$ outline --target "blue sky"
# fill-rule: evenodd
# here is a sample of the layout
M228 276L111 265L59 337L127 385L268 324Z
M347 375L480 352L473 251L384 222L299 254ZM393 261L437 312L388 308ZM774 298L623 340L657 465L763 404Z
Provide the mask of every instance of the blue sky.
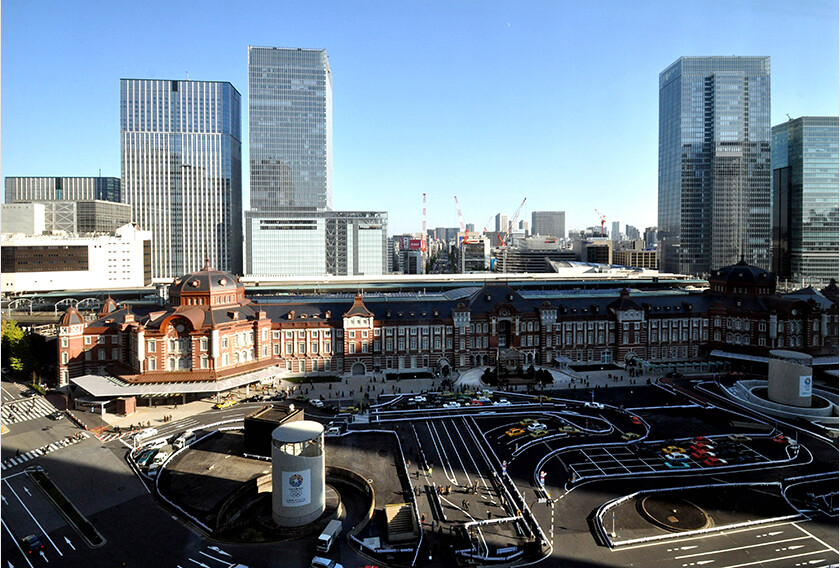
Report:
M595 207L613 221L644 227L657 224L658 73L682 55L771 55L772 64L772 125L791 115L838 115L838 5L836 1L594 2L347 1L265 2L69 2L6 0L2 7L2 137L0 175L119 175L119 78L181 79L230 81L243 95L243 179L247 198L247 45L326 48L332 69L334 108L334 209L388 210L391 234L420 230L422 193L427 193L428 227L458 225L453 195L458 195L466 222L481 227L496 212L512 213L527 196L522 218L530 220L531 210L566 210L568 229L598 225Z

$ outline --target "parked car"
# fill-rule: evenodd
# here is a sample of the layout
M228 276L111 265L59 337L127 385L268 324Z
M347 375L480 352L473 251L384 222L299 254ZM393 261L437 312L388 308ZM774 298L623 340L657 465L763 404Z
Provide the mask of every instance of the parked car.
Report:
M635 425L641 425L642 423L640 417L633 415L635 416L631 416L631 423Z
M728 463L727 461L716 457L712 455L702 460L705 465L710 466L724 465Z
M689 463L684 461L666 461L664 466L670 469L686 469L690 468Z
M343 568L343 566L335 561L322 557L316 556L311 560L310 568Z
M547 435L548 432L545 430L538 430L534 431L532 431L528 434L533 438L538 438Z
M520 425L525 426L526 426L535 422L537 421L535 419L527 418L520 421Z
M622 438L623 440L628 441L636 439L640 437L640 435L636 433L632 432L628 432L624 434L623 433Z
M539 431L543 431L547 430L547 426L546 425L539 422L533 422L527 426L528 431L532 432Z
M451 401L443 404L442 408L458 408L462 405L459 402Z
M683 453L669 453L664 456L666 460L681 461L689 460L688 459L688 455L687 455Z
M672 445L668 445L670 446L662 447L661 451L666 454L675 453L685 453L686 449L684 448Z

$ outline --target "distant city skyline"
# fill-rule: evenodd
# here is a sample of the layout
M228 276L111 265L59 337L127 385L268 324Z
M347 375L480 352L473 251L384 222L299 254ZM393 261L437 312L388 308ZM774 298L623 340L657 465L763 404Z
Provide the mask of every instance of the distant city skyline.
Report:
M500 3L328 5L290 2L281 6L261 5L260 17L220 2L203 3L202 9L150 1L141 7L91 3L7 3L3 11L3 143L0 176L119 176L119 78L126 77L228 81L247 98L247 45L274 45L326 50L330 57L334 95L334 209L388 211L390 233L420 232L423 193L427 193L427 227L458 227L453 195L458 195L465 221L479 226L496 213L512 214L524 197L529 198L521 218L541 210L566 210L566 230L598 225L595 207L613 221L644 227L657 225L657 75L681 55L769 55L773 60L771 126L801 116L838 115L837 3L811 3L797 7L780 2L679 5L665 2L609 4L609 8L553 2L519 6ZM243 111L243 200L250 203L246 115ZM92 30L118 30L127 21L133 21L131 38L114 32L91 35ZM165 5L169 18L163 23L157 16Z

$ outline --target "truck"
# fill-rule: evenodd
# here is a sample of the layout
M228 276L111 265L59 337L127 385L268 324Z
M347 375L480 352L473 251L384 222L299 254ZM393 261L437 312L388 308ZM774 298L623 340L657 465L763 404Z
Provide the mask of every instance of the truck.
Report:
M316 548L319 552L327 553L330 549L334 541L337 540L342 531L342 521L335 519L329 522L317 541Z

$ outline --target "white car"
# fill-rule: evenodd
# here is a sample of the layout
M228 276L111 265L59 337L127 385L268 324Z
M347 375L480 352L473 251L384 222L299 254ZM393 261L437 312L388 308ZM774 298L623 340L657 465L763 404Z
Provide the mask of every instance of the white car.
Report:
M547 426L543 424L538 422L530 423L527 427L528 431L532 432L541 431L547 430Z
M310 568L343 568L343 566L335 561L325 558L316 556L311 560Z
M494 407L495 406L507 406L511 405L510 401L504 398L502 398L497 401L493 402Z
M443 404L443 408L458 408L462 405L460 403L452 401L453 402L448 402Z
M324 404L322 400L316 399L312 399L309 403L318 408L323 408Z
M584 405L585 407L590 408L600 409L604 409L604 405L600 403L594 402L585 402Z
M417 395L419 396L414 396L411 400L417 403L423 403L427 402L427 398L425 396L421 396Z

